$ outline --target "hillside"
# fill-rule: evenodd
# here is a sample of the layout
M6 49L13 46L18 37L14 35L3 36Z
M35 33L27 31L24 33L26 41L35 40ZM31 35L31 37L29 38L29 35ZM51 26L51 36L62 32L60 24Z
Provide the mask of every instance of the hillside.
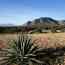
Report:
M45 30L51 30L51 32L56 32L56 30L61 30L61 32L64 32L65 30L65 20L56 20L52 18L48 17L40 17L40 18L30 21L29 21L23 25L29 28L32 28L32 31L37 31L42 32L42 29L44 32L44 29L47 33L48 31Z
M24 25L29 26L40 24L47 25L65 25L65 20L56 20L52 18L48 17L40 17L40 18L30 21L29 21Z
M40 18L30 21L27 22L20 26L12 25L0 25L0 33L6 33L4 32L8 33L12 32L10 33L19 32L25 32L34 31L38 31L42 32L42 30L52 30L52 32L56 32L56 30L60 30L65 31L65 20L56 20L52 18L48 17L40 17Z

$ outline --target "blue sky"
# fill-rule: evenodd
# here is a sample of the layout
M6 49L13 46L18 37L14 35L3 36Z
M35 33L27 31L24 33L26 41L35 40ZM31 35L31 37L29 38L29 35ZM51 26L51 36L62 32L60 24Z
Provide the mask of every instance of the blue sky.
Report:
M32 20L36 18L43 17L51 17L55 19L62 20L60 19L65 19L65 0L0 0L0 24L14 24L19 25L23 24L29 20Z

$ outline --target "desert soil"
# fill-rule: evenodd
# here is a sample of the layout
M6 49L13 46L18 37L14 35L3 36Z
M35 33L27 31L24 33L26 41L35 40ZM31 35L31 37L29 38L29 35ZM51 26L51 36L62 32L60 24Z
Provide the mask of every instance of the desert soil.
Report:
M40 34L33 34L29 35L32 36L32 40L37 40L36 43L38 45L42 47L61 47L65 46L65 33L44 33ZM17 34L0 34L0 48L3 46L7 45L8 40L18 39L17 38Z

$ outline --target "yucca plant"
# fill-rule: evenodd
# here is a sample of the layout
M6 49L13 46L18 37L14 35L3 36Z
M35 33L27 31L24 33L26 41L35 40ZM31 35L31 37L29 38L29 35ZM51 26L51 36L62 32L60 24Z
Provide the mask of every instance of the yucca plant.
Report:
M29 36L25 35L21 35L23 36L19 36L17 40L13 40L13 41L10 45L10 47L6 49L4 49L0 50L6 52L6 55L2 56L1 55L2 59L0 61L0 65L10 65L14 64L19 65L29 65L37 63L38 64L43 64L45 63L41 60L39 59L41 58L43 54L41 50L44 48L39 48L35 45L34 44Z
M43 60L44 60L46 65L51 65L56 64L54 65L59 64L60 64L61 61L61 65L64 61L63 58L65 51L64 52L63 48L57 48L59 47L55 48L48 48L44 51L43 52L45 53L45 57L44 55ZM60 59L59 60L59 58L60 58ZM60 62L59 63L59 61L60 61Z
M36 45L35 46L35 42L32 42L31 38L27 35L21 35L23 36L18 36L18 39L17 40L13 40L9 47L10 48L5 49L1 49L0 51L7 53L6 54L1 56L0 59L1 57L0 61L0 65L14 65L12 64L21 65L53 65L54 63L55 61L56 63L56 59L63 56L64 55L65 47L63 48L44 48L46 49L42 48L41 48Z

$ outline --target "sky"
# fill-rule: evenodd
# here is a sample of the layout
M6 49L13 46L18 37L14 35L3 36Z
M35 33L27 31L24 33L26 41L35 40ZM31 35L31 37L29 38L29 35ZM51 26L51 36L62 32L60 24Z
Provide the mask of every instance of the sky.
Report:
M65 0L0 0L0 24L8 24L21 25L25 23L30 20L33 20L40 17L51 17L51 18L60 20L65 19Z

